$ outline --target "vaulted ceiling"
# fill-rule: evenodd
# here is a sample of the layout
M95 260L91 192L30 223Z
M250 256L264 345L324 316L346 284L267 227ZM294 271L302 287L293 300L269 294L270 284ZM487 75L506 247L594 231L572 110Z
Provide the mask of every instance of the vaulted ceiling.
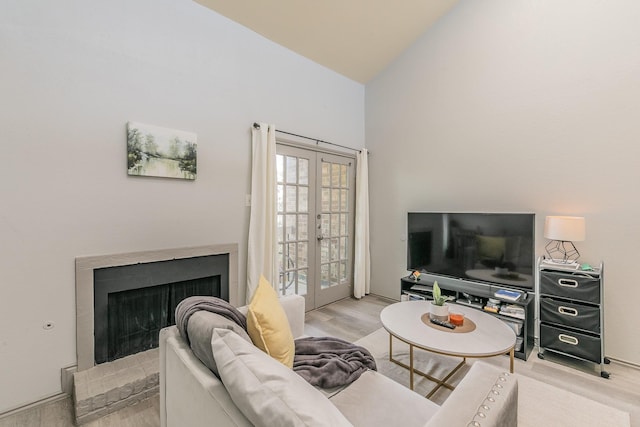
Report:
M374 77L390 63L420 35L449 10L458 0L274 0L194 0L199 3L289 49L358 82L365 83Z

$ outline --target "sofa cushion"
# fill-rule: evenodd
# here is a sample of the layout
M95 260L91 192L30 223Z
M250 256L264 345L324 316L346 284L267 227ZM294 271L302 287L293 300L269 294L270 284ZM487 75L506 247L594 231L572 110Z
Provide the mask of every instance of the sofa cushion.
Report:
M350 422L357 426L385 426L422 427L438 410L439 406L422 396L381 374L375 371L367 371L348 387L331 397L331 401ZM442 424L452 426L455 424Z
M251 339L245 330L235 322L218 314L202 310L194 313L189 319L187 326L187 332L190 339L189 343L192 350L196 357L216 375L219 376L212 350L211 342L214 329L230 329L248 342L251 342Z
M234 403L254 425L267 427L280 426L352 426L349 422L328 399L294 372L241 338L230 330L216 329L213 334L212 349L221 378Z
M292 369L295 352L295 343L287 317L279 301L277 294L269 282L261 275L258 286L249 305L247 316L247 327L249 335L256 346L286 366Z

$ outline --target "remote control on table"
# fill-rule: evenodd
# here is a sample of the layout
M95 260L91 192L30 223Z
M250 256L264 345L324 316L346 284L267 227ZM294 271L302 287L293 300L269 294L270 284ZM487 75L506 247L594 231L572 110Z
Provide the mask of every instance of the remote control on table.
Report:
M438 319L432 318L434 319L430 319L431 323L441 326L451 329L455 329L456 326L451 323L447 321L443 321Z

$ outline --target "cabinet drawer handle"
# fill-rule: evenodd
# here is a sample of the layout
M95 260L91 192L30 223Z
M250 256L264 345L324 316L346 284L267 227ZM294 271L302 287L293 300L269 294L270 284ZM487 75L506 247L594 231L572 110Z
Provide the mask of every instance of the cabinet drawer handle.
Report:
M561 278L562 279L558 279L558 284L561 286L566 287L577 288L578 286L578 281L573 279L569 279Z
M563 334L559 334L558 337L559 340L565 343L573 345L578 345L579 342L578 339L572 336L567 335Z
M576 316L578 315L578 310L570 307L560 306L558 308L558 312L561 314L575 317Z

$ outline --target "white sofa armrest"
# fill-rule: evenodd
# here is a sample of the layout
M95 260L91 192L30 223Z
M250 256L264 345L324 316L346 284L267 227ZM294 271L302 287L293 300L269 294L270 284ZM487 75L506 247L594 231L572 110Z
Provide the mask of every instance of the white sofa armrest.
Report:
M517 405L518 391L516 375L507 373L484 362L475 361L470 370L441 407L439 411L427 423L424 427L435 427L448 425L453 426L463 426L472 425L475 420L481 427L517 427Z
M252 425L232 400L223 384L192 352L189 346L180 335L176 327L173 326L160 330L160 427L176 427L180 426L199 427L207 427L214 424L221 427L247 427Z
M280 299L283 308L288 319L293 337L298 338L304 335L305 311L305 298L299 295L291 295L289 296L285 296Z

